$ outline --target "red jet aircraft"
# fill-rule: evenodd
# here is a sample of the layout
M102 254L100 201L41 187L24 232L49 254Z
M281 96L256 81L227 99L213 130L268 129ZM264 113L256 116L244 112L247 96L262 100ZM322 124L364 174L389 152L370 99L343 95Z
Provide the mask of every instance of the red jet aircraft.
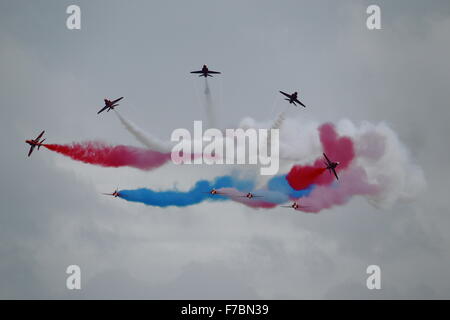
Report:
M296 103L298 103L304 107L306 108L306 107L302 102L298 100L298 94L299 93L295 92L291 94L286 93L282 91L278 91L282 94L287 97L285 100L289 101L290 104L294 104L296 107Z
M218 191L214 188L212 189L208 192L202 192L205 193L213 195L223 195L225 194Z
M221 74L221 72L209 70L207 66L205 65L203 65L202 69L198 71L193 71L190 73L195 74L200 74L199 77L203 77L202 76L206 78L207 76L212 77L211 73L212 74Z
M326 168L327 169L328 169L331 175L332 172L335 176L338 181L338 176L335 169L339 164L339 162L333 162L329 160L325 153L323 153L324 156L326 161L324 161Z
M295 201L292 205L286 206L282 206L280 207L289 208L294 208L292 209L297 210L303 208L308 208L307 206L303 206L296 202Z
M249 192L245 195L239 197L245 197L249 199L256 198L264 197L262 196L254 195L253 193Z
M112 193L103 193L103 195L109 195L114 197L118 197L120 195L118 191L118 188L116 188L116 190Z
M105 110L107 109L107 113L108 112L113 109L117 106L118 106L117 102L123 99L125 97L121 97L117 99L112 101L107 99L104 99L105 106L100 110L99 110L97 114L99 114Z
M38 151L41 145L42 146L44 141L47 139L43 139L41 142L40 139L43 135L45 132L46 131L42 131L38 136L36 139L32 140L26 140L25 142L30 145L30 149L28 154L28 158L30 156L36 146L38 147Z

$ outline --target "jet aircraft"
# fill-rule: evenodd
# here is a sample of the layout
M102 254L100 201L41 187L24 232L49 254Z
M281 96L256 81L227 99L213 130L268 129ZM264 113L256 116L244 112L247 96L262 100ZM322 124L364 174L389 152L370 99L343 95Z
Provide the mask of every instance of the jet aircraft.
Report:
M125 97L121 97L117 99L112 101L105 98L104 100L105 106L100 110L99 110L97 114L99 114L105 110L108 112L113 109L120 104L116 103L118 102L124 98Z
M197 71L193 71L190 73L195 74L200 74L199 77L203 77L202 76L206 78L207 77L212 77L211 73L212 74L221 74L221 72L209 70L207 66L205 65L203 65L202 69Z
M282 94L287 97L285 100L289 101L290 104L294 104L296 107L296 103L300 104L301 105L306 108L306 107L302 102L298 100L298 92L295 92L291 94L286 93L282 91L278 91Z
M38 136L38 137L34 139L26 140L25 142L30 145L29 154L28 152L28 157L31 155L35 147L37 147L39 151L40 146L42 146L44 141L47 139L43 139L41 142L40 140L45 132L46 131L42 131Z

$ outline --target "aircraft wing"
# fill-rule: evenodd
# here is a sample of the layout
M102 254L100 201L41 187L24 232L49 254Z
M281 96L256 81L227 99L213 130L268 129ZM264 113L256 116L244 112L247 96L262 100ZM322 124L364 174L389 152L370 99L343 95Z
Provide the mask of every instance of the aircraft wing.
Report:
M306 107L302 102L297 99L294 101L298 103L301 105L306 108Z
M208 73L211 74L221 74L221 72L213 71L208 70Z
M111 102L113 104L114 104L118 102L124 98L125 97L121 97Z
M294 208L291 206L281 206L279 207L290 208Z
M334 176L335 174L336 179L339 180L338 176L334 168L332 169Z
M204 72L200 70L201 71L193 71L189 73L195 74L199 74Z
M31 146L28 154L28 158L32 153L33 151L35 146L33 146L35 145Z
M99 110L97 114L99 114L108 108L108 106L103 107L101 110Z
M279 91L279 92L289 98L291 98L291 95L282 91Z
M324 152L323 154L328 163L332 163L331 162L328 158Z
M46 131L42 131L35 140L37 141L42 137L45 132Z

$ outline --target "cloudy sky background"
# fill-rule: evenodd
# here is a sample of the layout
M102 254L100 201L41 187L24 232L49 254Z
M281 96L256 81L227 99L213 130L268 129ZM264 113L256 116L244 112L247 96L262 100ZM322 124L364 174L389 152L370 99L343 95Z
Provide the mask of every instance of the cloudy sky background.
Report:
M450 234L448 189L450 154L448 149L450 85L450 3L446 1L219 1L20 1L4 0L0 2L1 187L0 192L0 298L314 298L450 298ZM297 214L285 209L254 210L232 202L207 203L187 208L155 208L102 196L98 192L137 187L168 188L176 184L180 189L189 188L195 180L223 175L229 169L166 166L148 173L132 169L108 169L79 164L43 149L28 159L23 141L45 129L48 141L63 143L97 138L112 143L139 145L112 114L96 115L104 97L125 96L120 112L146 130L166 140L174 128L192 128L192 120L206 120L202 98L203 81L188 73L205 63L224 74L209 81L222 126L233 127L246 115L265 122L273 118L281 105L277 90L300 91L308 110L292 110L289 115L324 122L348 118L357 123L363 120L388 123L398 134L424 172L428 187L415 201L398 203L386 210L373 209L363 198L354 198L349 204L323 211L317 215ZM382 9L382 31L369 31L366 27L366 7L376 2ZM65 288L67 265L78 264L82 271L82 290L73 292ZM382 269L382 291L366 289L366 266L377 263ZM82 30L66 30L66 7L72 3L82 7Z

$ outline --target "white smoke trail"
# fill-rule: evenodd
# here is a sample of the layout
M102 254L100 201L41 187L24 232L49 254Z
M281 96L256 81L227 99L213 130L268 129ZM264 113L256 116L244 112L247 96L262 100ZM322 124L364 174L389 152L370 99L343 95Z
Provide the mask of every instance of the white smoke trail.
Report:
M285 111L284 111L280 113L279 114L272 124L271 129L280 129L285 119Z
M205 88L204 92L205 96L205 105L207 120L207 128L216 128L217 121L216 120L215 108L213 102L212 97L207 78L205 78Z
M368 122L364 122L359 126L357 126L349 120L343 120L338 123L338 129L341 133L352 137L355 143L356 159L358 164L365 169L370 182L379 185L381 191L374 196L369 197L369 201L374 205L380 207L390 207L397 201L406 201L416 198L426 187L426 180L422 168L415 163L408 149L403 145L395 132L384 122L375 125Z
M114 110L117 116L120 121L129 132L141 143L148 148L159 152L166 153L171 151L171 144L164 142L159 139L148 134L142 130L136 125L130 121L121 116L118 111Z
M358 125L347 119L342 119L336 123L336 129L339 134L350 137L354 144L356 157L349 170L360 168L364 170L370 184L377 186L380 191L373 195L366 197L369 203L377 207L388 208L398 201L407 201L416 198L427 186L423 170L414 161L405 145L400 140L395 132L385 123L373 124L365 121ZM321 123L300 118L285 118L283 113L272 123L272 127L280 128L280 172L286 173L295 164L302 164L311 163L322 155L322 147L320 141L318 129ZM241 128L269 128L271 123L259 123L253 119L246 117L241 122Z

